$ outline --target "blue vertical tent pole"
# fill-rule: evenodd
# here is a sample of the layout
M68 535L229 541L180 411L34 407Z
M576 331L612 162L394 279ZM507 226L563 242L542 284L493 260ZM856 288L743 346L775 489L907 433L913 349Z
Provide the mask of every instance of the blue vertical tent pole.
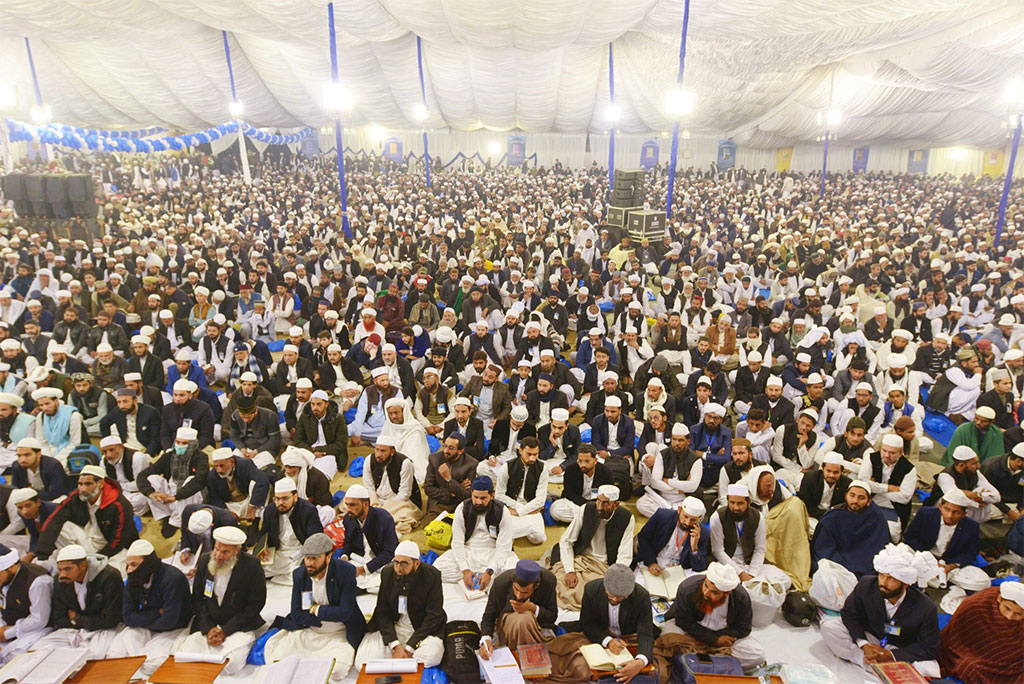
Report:
M823 165L820 182L819 198L823 198L825 191L826 175L830 137L830 130L827 129L825 135L824 144Z
M340 199L342 214L342 228L346 236L351 239L352 235L347 214L347 190L344 163L344 156L342 140L342 124L339 116L335 118L334 124L335 132L335 146L337 153L337 161ZM334 14L334 2L329 2L328 7L328 12L331 68L332 82L339 83L339 75Z
M43 102L40 86L35 67L29 39L30 38L26 37L24 39L26 48L28 61L33 82L36 104L42 108Z
M416 40L418 69L422 103L426 112L427 102L425 92L425 84L423 68L423 62L421 41L421 37L417 35ZM423 136L424 158L425 167L426 185L432 187L430 164L430 157L428 147L428 139L425 127L422 134Z
M251 176L246 147L245 142L245 125L241 118L236 120L239 150L240 162L242 167L243 177L246 184L251 183ZM232 102L238 101L227 32L222 29L222 38L231 89L232 98Z
M672 219L672 200L674 192L674 182L676 174L679 133L679 123L678 118L674 121L672 137L670 165L666 204L667 218ZM679 62L676 81L677 87L682 85L685 63L689 10L689 0L684 0L684 12L679 52Z
M996 233L994 240L994 246L998 247L1001 237L1004 225L1009 192L1012 184L1013 174L1018 150L1018 146L1022 132L1022 125L1024 125L1024 114L1017 114L1017 121L1012 142L1008 168L1005 176L1003 189L999 206Z
M608 200L611 201L614 187L614 159L615 137L615 128L617 121L612 120L610 130L608 169ZM614 70L613 47L610 42L608 50L609 82L609 100L610 106L614 106Z
M236 87L233 72L230 49L226 31L222 31L222 36L223 44L227 65L231 89L232 101L237 101Z

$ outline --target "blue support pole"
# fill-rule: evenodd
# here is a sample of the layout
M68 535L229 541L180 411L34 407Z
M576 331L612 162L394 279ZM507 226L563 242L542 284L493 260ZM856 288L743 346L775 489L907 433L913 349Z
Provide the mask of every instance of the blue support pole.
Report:
M825 191L826 175L830 137L830 131L826 129L824 145L823 165L820 182L819 198L823 198Z
M674 192L674 182L676 174L679 131L679 123L677 119L673 126L671 149L670 168L667 191L666 206L667 218L672 219L672 200ZM684 12L679 53L679 63L676 80L677 86L682 86L685 62L689 12L689 0L684 1Z
M426 111L427 103L425 92L425 84L423 68L423 62L421 41L421 37L417 35L416 41L418 70L422 103ZM427 131L424 128L423 135L424 158L426 185L432 188L432 183L430 165L430 157L428 147Z
M1014 169L1018 150L1018 146L1022 132L1022 125L1024 125L1024 115L1018 113L1017 120L1017 124L1014 133L1008 167L1004 181L1004 187L1002 193L998 211L998 217L994 242L994 246L998 247L1001 237L1004 225L1009 193L1012 183Z
M41 107L43 103L40 86L35 67L29 39L30 38L26 37L24 38L31 75L33 82L36 104Z
M237 98L235 82L232 65L230 49L226 30L222 30L222 38L229 76L232 98L233 101L237 101Z
M345 175L342 133L342 123L339 117L334 120L335 136L335 145L337 156L340 201L342 213L342 228L346 236L351 239L352 235L347 214L347 188ZM334 15L334 2L329 2L328 7L329 41L332 81L338 84L339 78L338 60L336 42L336 33Z
M610 133L608 167L608 201L610 202L612 198L614 186L614 159L615 137L615 127L618 121L611 122ZM610 42L608 52L609 78L609 91L610 105L614 105L614 70L613 47Z

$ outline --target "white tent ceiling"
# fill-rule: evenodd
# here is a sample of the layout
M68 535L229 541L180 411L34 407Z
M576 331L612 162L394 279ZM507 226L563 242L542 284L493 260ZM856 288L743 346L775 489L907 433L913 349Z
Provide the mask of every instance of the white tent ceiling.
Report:
M1000 145L1006 135L999 125L1008 113L1002 96L1007 79L1024 73L1024 3L1013 0L691 0L685 86L695 94L698 108L682 124L692 132L732 137L740 145L769 148L818 137L817 112L832 105L843 112L839 140L912 146L948 144ZM422 38L429 115L425 127L576 133L608 129L608 44L614 44L616 103L621 107L620 131L643 133L671 128L664 110L665 94L675 83L683 0L339 0L335 4L342 82L356 93L357 103L346 123L408 130L423 127L411 117L420 96L415 36ZM330 118L321 107L321 87L330 77L326 1L316 0L0 0L0 79L13 79L20 95L17 116L26 120L34 98L23 38L29 36L44 98L57 122L101 128L163 126L187 132L227 121L230 90L220 31L228 31L236 83L247 121L266 127L320 126Z

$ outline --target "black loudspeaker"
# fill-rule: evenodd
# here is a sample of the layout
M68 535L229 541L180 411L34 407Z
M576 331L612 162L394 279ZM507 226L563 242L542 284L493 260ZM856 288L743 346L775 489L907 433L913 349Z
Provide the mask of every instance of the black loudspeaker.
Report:
M98 210L98 206L94 199L90 198L85 200L72 202L72 215L80 217L93 218L97 216Z
M65 175L50 175L45 177L46 200L52 204L64 203L68 200Z
M653 240L663 237L665 232L667 219L666 212L651 210L629 211L627 228L631 237L638 240L644 237Z
M34 215L32 203L24 200L18 200L14 202L15 210L18 216L24 218L28 218Z
M26 174L24 177L24 189L25 199L34 203L44 203L47 201L45 185L47 176L43 174Z
M66 180L67 198L73 202L81 202L87 200L93 201L95 195L95 191L93 179L90 174L72 174L65 176Z
M645 171L642 169L635 170L617 169L614 172L615 185L618 186L619 181L626 181L630 182L637 181L642 181L645 177Z
M2 186L4 197L8 200L16 202L21 201L25 199L24 182L24 174L9 174L4 176Z
M607 209L607 221L609 225L616 226L621 228L626 226L628 214L632 211L640 210L642 207L629 207L609 206Z
M33 209L33 216L39 218L52 218L51 211L51 205L47 202L31 202Z

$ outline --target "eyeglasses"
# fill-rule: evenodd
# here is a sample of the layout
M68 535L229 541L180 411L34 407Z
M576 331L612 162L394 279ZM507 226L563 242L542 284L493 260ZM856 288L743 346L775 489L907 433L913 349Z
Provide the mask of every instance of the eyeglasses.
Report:
M410 566L415 562L412 560L407 560L403 561L395 559L392 562L395 567L406 567Z

